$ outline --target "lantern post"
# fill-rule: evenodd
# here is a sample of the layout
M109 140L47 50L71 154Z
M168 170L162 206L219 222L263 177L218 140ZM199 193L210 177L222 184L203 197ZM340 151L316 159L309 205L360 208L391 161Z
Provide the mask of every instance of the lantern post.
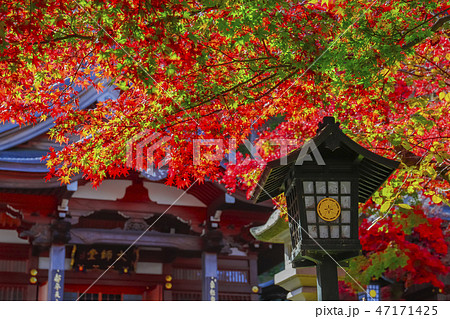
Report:
M316 264L318 300L339 300L337 270L337 262L359 255L361 249L358 230L358 203L365 203L398 167L399 162L388 159L371 152L358 144L345 135L332 117L325 117L320 124L315 137L285 157L268 163L252 196L256 203L268 200L284 192L286 197L289 226L292 244L291 260L294 267L304 267Z

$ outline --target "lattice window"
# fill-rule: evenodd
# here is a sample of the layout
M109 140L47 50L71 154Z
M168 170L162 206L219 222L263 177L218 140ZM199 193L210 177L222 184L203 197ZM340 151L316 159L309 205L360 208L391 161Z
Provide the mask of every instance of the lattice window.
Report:
M300 216L300 209L297 197L296 190L296 186L292 185L286 194L288 217L292 243L292 248L296 248L301 239Z
M217 275L219 281L231 283L248 283L248 271L242 270L218 270ZM179 280L193 280L198 281L202 280L202 271L198 269L190 269L174 268L173 271L173 278Z
M234 283L248 283L248 272L246 271L234 270L232 271L228 270L219 270L218 273L218 280L220 281Z
M319 238L323 239L330 238L350 238L351 233L350 228L350 223L351 196L350 198L351 185L351 181L304 181L303 184L307 223L307 231L312 238ZM327 222L317 215L317 205L323 198L332 198L339 202L341 208L341 212L339 216L336 220Z

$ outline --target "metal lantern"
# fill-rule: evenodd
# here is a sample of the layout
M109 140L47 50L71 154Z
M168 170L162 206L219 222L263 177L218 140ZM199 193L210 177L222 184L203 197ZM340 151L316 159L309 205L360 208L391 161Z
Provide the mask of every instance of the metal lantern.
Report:
M357 190L358 180L357 170L353 162L345 163L345 161L334 161L330 167L323 168L310 162L300 166L292 166L291 177L284 183L284 187L288 206L289 225L292 239L293 255L314 258L317 253L322 254L323 250L337 252L359 251L360 247L358 235L358 194Z
M255 202L265 201L284 192L286 196L289 225L292 243L292 261L294 268L323 262L324 258L331 258L335 261L346 259L358 255L361 248L358 231L358 202L365 203L400 164L371 152L350 139L341 130L333 117L325 117L317 130L317 135L302 147L294 151L284 158L268 163L252 196Z

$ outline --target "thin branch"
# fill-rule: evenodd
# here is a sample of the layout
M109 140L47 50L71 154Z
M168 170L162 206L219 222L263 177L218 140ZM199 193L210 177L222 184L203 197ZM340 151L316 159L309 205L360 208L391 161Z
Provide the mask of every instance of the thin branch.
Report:
M400 72L414 76L419 77L423 77L423 75L420 75L416 74L404 69L399 69Z
M253 99L254 101L258 101L259 100L265 96L266 96L272 92L288 79L290 78L300 71L301 70L297 69L295 70L284 78L274 86L261 95Z
M54 42L56 42L69 39L72 38L78 38L80 39L91 40L95 38L91 36L85 36L77 34L70 34L65 36L51 39L39 42L35 42L31 44L33 45L47 44ZM12 41L14 42L7 42L10 44L17 44L21 42L16 41Z
M228 62L221 63L212 65L208 65L205 67L215 67L227 65L235 63L248 63L250 62L262 60L274 59L276 58L270 57L260 57L262 58L257 58L245 60L237 60L233 59L232 61Z
M431 31L435 32L445 23L449 21L450 21L450 15L446 15L446 16L439 18L433 25L430 29ZM416 45L424 40L424 38L418 38L408 43L403 45L402 48L404 50L408 49ZM431 20L426 21L427 22Z
M425 21L411 29L405 32L402 36L403 39L408 33L409 33L415 30L425 24L431 21L437 17L442 13L446 12L449 9L446 9L434 15L430 18L425 20Z
M59 99L66 90L73 85L74 82L76 77L77 77L78 73L82 66L86 57L90 55L94 50L93 48L92 50L85 55L80 62L76 70L74 75L73 76L71 81L63 90L59 95L57 99Z
M445 70L443 69L431 60L429 59L425 56L419 55L421 54L416 53L417 55L427 61L432 64L444 73L449 77L450 77L450 73L449 73Z

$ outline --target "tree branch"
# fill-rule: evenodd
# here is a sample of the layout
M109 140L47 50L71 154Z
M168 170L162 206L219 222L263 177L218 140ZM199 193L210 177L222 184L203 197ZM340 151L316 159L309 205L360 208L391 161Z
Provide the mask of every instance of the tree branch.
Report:
M422 161L422 157L417 155L412 152L407 150L402 146L396 146L394 148L402 162L404 164L409 167L417 166L420 165L421 159ZM435 161L431 161L430 163L436 164L435 169L438 175L439 176L440 176L446 181L450 183L450 178L447 174L450 170L449 166L444 163L439 164Z
M70 34L65 36L51 39L39 42L35 42L31 44L33 45L40 44L48 44L54 42L56 42L69 39L72 38L76 38L90 40L94 39L94 37L90 36L85 36L77 34ZM20 43L17 41L13 41L15 42L7 42L10 44L16 44Z
M446 16L439 18L433 25L430 29L431 31L436 32L439 28L443 26L443 24L449 21L450 21L450 15L446 15ZM418 38L408 43L403 45L402 48L403 49L405 50L411 48L424 40L426 38Z

